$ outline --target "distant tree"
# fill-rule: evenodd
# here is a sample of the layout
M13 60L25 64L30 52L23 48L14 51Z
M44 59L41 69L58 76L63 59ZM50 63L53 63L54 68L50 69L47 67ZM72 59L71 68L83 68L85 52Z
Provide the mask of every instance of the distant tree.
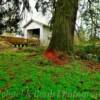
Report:
M84 2L81 2L84 4L81 4L79 8L82 8L78 11L80 11L80 18L81 24L78 29L83 28L84 31L88 34L89 34L89 38L91 39L92 38L97 38L99 34L100 30L100 18L99 13L100 15L100 9L99 4L100 6L100 0L88 0Z
M22 19L22 15L25 9L30 10L30 8L28 0L0 0L0 33L1 35L3 31L14 32L16 32L19 26L19 24L18 24L21 19ZM23 6L22 11L20 8L22 2Z

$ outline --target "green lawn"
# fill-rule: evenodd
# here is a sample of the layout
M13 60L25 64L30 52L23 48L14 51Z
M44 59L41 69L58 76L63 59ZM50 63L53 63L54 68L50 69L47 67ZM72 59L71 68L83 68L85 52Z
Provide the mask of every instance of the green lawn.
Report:
M92 71L92 72L87 70L87 68L78 61L73 61L68 65L63 66L63 67L55 65L43 58L43 57L40 51L41 50L35 49L35 50L37 54L38 55L32 56L31 50L29 53L28 50L24 51L16 51L18 52L12 51L0 52L0 100L100 100L100 72Z

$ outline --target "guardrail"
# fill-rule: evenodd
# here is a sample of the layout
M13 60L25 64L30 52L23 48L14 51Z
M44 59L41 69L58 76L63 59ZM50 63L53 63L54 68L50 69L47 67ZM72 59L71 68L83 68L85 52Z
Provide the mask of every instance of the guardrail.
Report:
M21 47L31 45L35 45L35 46L40 44L40 40L38 38L36 39L28 39L30 38L27 39L18 37L4 36L0 36L0 40L6 41L10 43L15 46L18 46L16 45L21 46L23 46Z

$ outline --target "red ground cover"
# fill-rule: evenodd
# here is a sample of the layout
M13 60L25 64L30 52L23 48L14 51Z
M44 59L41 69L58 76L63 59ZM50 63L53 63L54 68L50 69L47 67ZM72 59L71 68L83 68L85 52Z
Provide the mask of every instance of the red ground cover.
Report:
M44 52L44 56L48 59L54 63L58 65L62 65L67 64L70 62L70 58L69 57L65 55L65 56L60 54L56 51L49 49L48 49ZM84 60L86 61L82 61L84 65L85 64L87 67L88 68L92 70L95 70L93 69L100 71L100 63L96 63L92 61L90 61Z
M54 63L58 65L63 65L67 63L68 63L68 58L67 60L64 56L60 55L59 54L59 53L53 50L49 49L48 49L44 52L44 56L48 59Z

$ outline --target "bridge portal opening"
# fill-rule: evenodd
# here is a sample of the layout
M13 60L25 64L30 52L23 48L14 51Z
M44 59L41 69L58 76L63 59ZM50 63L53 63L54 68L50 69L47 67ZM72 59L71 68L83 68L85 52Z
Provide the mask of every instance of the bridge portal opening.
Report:
M36 28L38 29L30 29L26 32L28 33L28 38L38 38L39 40L40 36L40 28Z

